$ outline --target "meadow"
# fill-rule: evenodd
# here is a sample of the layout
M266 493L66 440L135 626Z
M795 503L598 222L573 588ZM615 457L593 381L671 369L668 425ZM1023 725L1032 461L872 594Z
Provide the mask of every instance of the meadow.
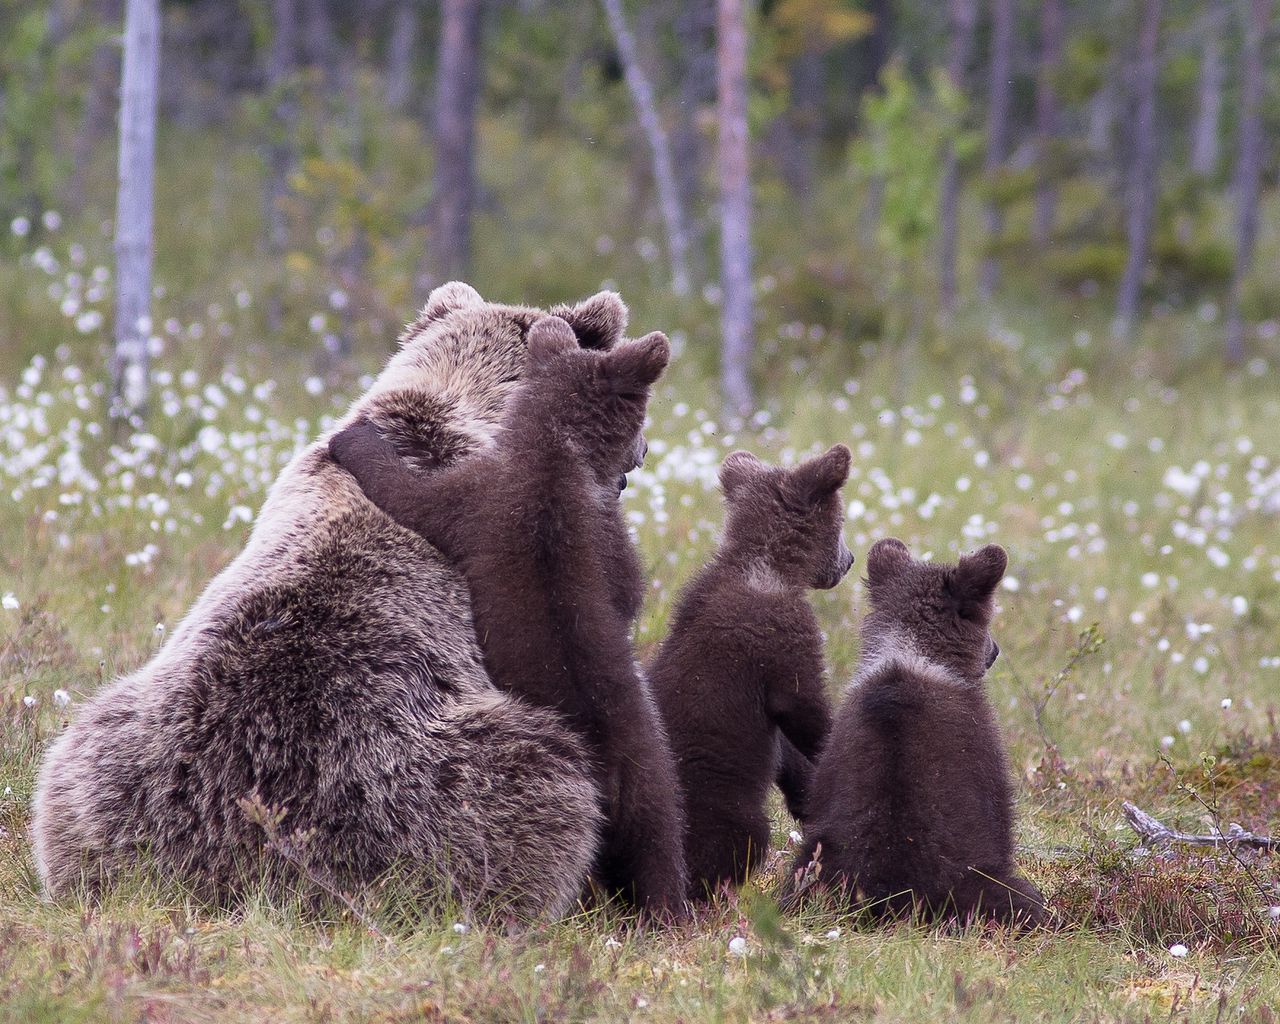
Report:
M642 930L621 914L600 910L514 935L439 907L392 905L375 894L355 894L362 913L321 920L265 899L223 914L141 879L100 906L41 903L25 833L40 750L103 680L139 665L159 647L201 588L241 547L275 474L358 395L389 349L362 348L355 363L320 367L302 343L281 352L263 342L252 266L229 274L184 267L202 286L156 302L152 407L145 429L115 434L106 420L101 351L111 294L105 241L77 241L48 213L40 224L10 228L20 258L2 270L7 332L0 403L0 1021L288 1021L1193 1020L1274 1022L1280 1003L1280 875L1275 857L1239 850L1141 849L1119 810L1127 799L1169 824L1202 834L1236 821L1260 833L1280 833L1280 451L1276 324L1264 322L1252 361L1230 374L1205 357L1221 329L1212 303L1159 312L1133 348L1116 350L1102 314L1061 298L982 310L908 345L834 339L817 323L770 313L761 336L763 404L747 424L721 421L706 341L716 331L714 293L675 309L642 272L621 282L637 330L669 330L676 356L651 405L650 455L622 499L653 584L635 639L643 654L661 637L680 586L712 552L721 517L715 469L734 447L788 463L843 440L856 455L845 497L848 542L860 559L874 539L890 535L939 560L994 540L1011 552L995 629L1003 654L988 677L1018 779L1021 864L1048 897L1056 926L1017 938L997 931L947 932L906 925L886 930L812 910L784 920L772 901L795 825L775 807L777 855L757 880L676 928ZM814 598L826 635L833 697L854 672L864 595L855 570L839 588ZM524 278L482 290L491 299L542 303L577 298ZM308 329L322 336L333 307L315 312Z

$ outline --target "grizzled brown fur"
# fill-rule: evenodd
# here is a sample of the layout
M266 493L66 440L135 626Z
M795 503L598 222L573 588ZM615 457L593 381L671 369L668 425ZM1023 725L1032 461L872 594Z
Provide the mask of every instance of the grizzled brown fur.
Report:
M816 769L804 846L793 867L798 885L841 890L850 901L887 917L919 911L925 918L988 918L1030 926L1043 919L1043 898L1017 871L1013 856L1014 798L1005 751L982 679L999 652L990 632L994 591L1006 569L1006 552L992 544L950 566L916 561L899 540L877 541L867 556L867 581L872 609L862 624L862 664L839 710L829 743Z
M619 345L605 355L580 349L568 323L550 316L530 329L528 367L520 391L510 404L496 450L432 475L410 471L373 425L359 422L331 438L330 452L355 478L371 501L401 525L418 532L460 567L469 584L473 616L489 676L500 687L560 716L594 756L608 819L598 872L606 886L622 890L648 909L676 908L683 899L684 883L679 795L670 750L657 713L635 669L628 628L644 593L641 572L616 500L625 474L643 458L642 429L649 389L669 361L669 345L661 333Z
M842 538L843 510L838 492L849 471L849 450L840 445L792 470L768 467L745 451L727 456L720 473L728 515L717 555L681 593L669 633L649 669L650 683L671 737L686 805L685 845L692 897L703 897L722 882L739 883L766 855L770 835L765 800L776 776L794 812L803 804L809 764L826 740L832 716L825 692L823 646L818 624L806 599L807 589L835 587L854 561ZM787 744L780 764L779 743Z
M32 822L36 861L45 892L57 897L82 885L91 891L142 860L220 899L243 891L246 871L264 873L263 831L247 819L237 802L255 792L265 804L286 808L282 832L315 830L308 848L315 868L343 888L373 881L389 868L429 880L424 896L449 891L466 905L503 910L525 918L560 914L576 901L595 857L602 820L592 765L581 740L544 709L533 708L494 687L483 668L464 580L435 549L370 505L351 476L333 463L321 438L287 466L269 492L245 549L209 586L151 662L100 689L48 751L40 772ZM348 414L377 423L409 466L425 470L445 466L492 448L506 404L525 370L527 333L543 311L485 303L471 287L456 282L437 289L382 374ZM607 349L625 328L625 309L616 295L604 293L559 313L592 344Z

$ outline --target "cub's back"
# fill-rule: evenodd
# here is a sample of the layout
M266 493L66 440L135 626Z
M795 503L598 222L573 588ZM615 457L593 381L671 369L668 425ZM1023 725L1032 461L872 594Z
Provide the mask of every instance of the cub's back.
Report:
M1003 862L1012 816L1012 792L994 719L983 691L932 663L908 658L891 658L863 672L849 689L816 774L811 806L820 809L811 832L829 850L843 848L847 836L856 838L851 847L866 863L851 866L853 872L867 879L908 877L917 863L924 878L915 880L918 888L948 887L968 866Z

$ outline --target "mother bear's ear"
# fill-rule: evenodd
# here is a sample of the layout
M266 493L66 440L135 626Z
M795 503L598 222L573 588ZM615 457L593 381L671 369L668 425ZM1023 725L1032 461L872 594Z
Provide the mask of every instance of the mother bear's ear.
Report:
M604 291L575 304L554 306L550 312L568 322L573 329L580 345L585 348L605 350L612 348L621 338L628 322L628 311L620 296L616 292Z
M484 305L483 297L471 286L459 280L440 285L431 292L418 317L419 323L426 324L440 319L456 309Z

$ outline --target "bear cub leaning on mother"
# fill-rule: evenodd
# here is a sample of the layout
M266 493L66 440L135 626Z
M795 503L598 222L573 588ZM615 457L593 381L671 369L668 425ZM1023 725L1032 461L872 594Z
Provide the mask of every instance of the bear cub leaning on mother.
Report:
M666 337L657 332L602 353L581 349L569 323L552 315L535 323L529 333L527 374L507 410L496 448L450 468L423 475L408 468L373 424L360 419L330 439L330 455L354 476L368 498L400 525L421 535L460 568L469 586L475 629L489 674L497 686L560 715L593 755L608 822L595 873L598 881L654 913L679 911L686 886L681 841L683 819L675 768L658 713L636 669L628 630L643 598L643 576L616 499L627 473L644 458L643 425L650 387L664 371L670 352Z

